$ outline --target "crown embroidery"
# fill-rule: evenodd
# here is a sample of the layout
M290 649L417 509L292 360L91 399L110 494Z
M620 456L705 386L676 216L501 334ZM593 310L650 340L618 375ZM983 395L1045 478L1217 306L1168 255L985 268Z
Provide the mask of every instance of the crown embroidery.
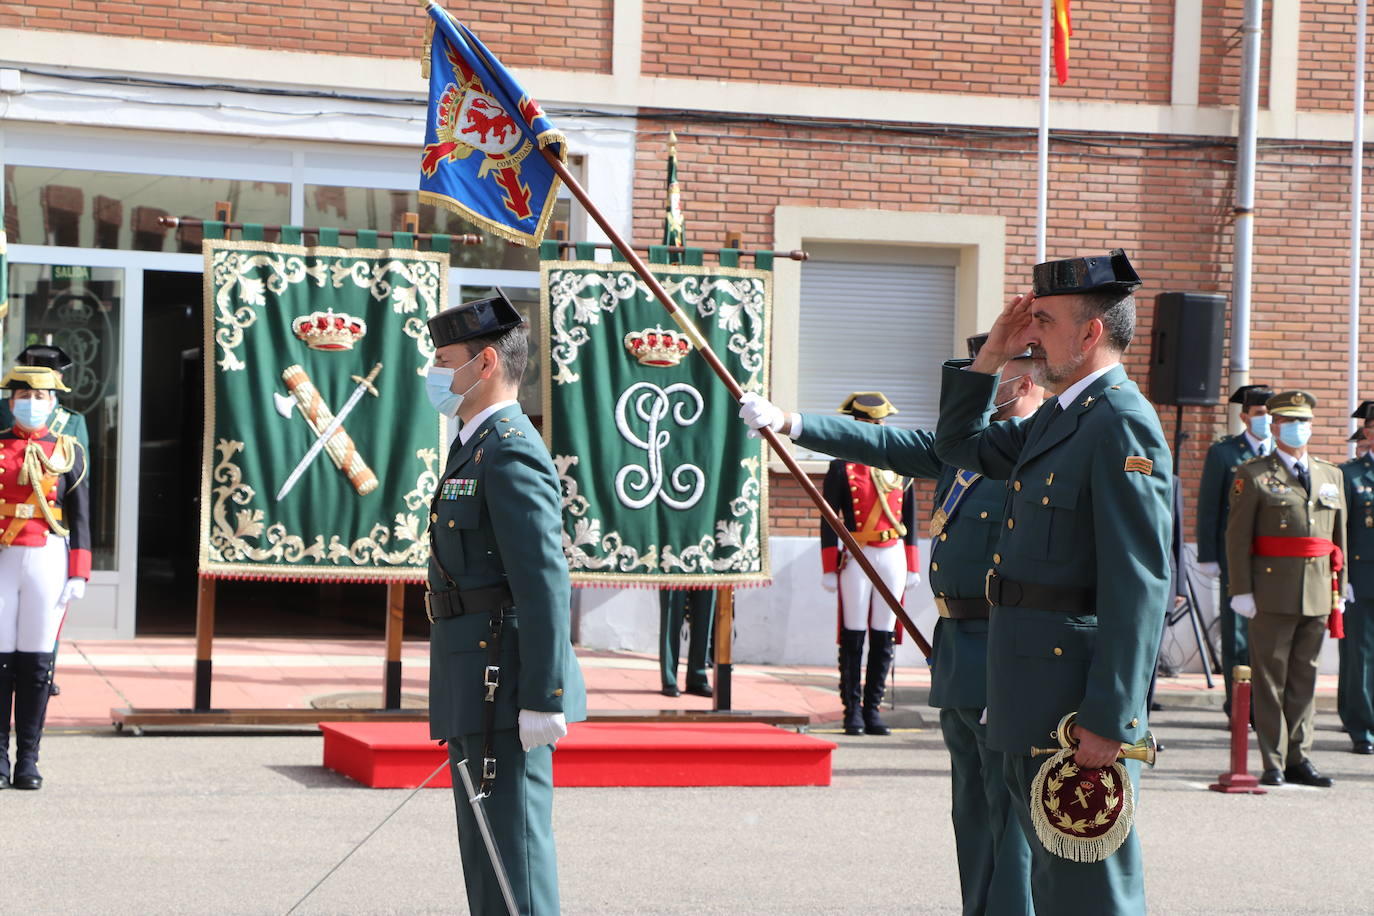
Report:
M349 350L367 334L366 323L360 318L355 318L345 313L334 313L332 308L323 312L317 311L296 320L293 325L294 334L310 348L320 350Z
M637 331L633 331L625 335L624 344L628 352L643 365L657 367L669 367L677 365L691 350L691 342L685 337L674 331L655 327Z

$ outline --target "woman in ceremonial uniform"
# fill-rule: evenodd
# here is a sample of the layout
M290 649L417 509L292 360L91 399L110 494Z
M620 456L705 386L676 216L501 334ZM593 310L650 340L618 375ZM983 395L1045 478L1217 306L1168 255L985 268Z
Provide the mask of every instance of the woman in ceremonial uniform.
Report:
M69 601L82 597L91 567L85 451L73 436L52 434L47 424L56 407L56 391L69 391L50 367L17 366L5 376L0 386L9 392L13 422L0 429L0 751L0 788L39 789L43 781L36 766L55 659L53 650ZM8 754L11 713L18 747L12 774Z

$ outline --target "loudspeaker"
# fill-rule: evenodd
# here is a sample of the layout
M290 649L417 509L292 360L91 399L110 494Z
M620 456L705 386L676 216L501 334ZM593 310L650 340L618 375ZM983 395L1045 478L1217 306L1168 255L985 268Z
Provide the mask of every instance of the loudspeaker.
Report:
M1220 403L1226 296L1218 294L1189 292L1170 292L1156 295L1149 378L1149 397L1156 404L1181 405L1214 405Z

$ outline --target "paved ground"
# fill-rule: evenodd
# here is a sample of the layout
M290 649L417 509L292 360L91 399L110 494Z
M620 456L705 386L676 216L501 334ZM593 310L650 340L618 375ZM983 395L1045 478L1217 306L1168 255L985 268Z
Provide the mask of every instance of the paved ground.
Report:
M411 794L403 790L367 790L321 768L319 736L116 735L104 731L56 733L45 740L45 788L37 793L1 792L0 911L41 914L286 914L329 869ZM958 894L949 824L947 760L936 731L908 730L887 739L839 737L830 788L748 789L565 789L557 792L556 813L566 914L711 914L956 913ZM1155 715L1154 730L1168 746L1157 769L1146 774L1140 815L1152 912L1165 914L1368 913L1374 874L1369 825L1374 822L1374 758L1352 756L1330 713L1321 713L1316 759L1338 782L1332 791L1288 787L1263 797L1224 796L1204 790L1226 761L1225 735L1214 710L1174 708ZM294 912L315 914L464 913L450 793L423 789Z

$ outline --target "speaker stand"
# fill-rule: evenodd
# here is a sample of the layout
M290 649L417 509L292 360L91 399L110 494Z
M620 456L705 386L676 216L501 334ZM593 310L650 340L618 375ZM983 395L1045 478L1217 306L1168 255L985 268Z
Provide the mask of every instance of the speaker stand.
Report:
M1179 622L1185 614L1189 617L1207 687L1214 688L1212 672L1221 670L1221 664L1215 648L1207 637L1202 624L1200 608L1189 567L1184 537L1180 534L1173 546L1178 574L1186 589L1184 607L1174 610L1171 606L1166 615L1166 628ZM1174 443L1175 469L1175 483L1173 511L1180 517L1178 523L1180 533L1182 529L1181 475L1180 470L1182 447L1188 437L1184 429L1184 406L1179 403L1176 407L1176 421Z

